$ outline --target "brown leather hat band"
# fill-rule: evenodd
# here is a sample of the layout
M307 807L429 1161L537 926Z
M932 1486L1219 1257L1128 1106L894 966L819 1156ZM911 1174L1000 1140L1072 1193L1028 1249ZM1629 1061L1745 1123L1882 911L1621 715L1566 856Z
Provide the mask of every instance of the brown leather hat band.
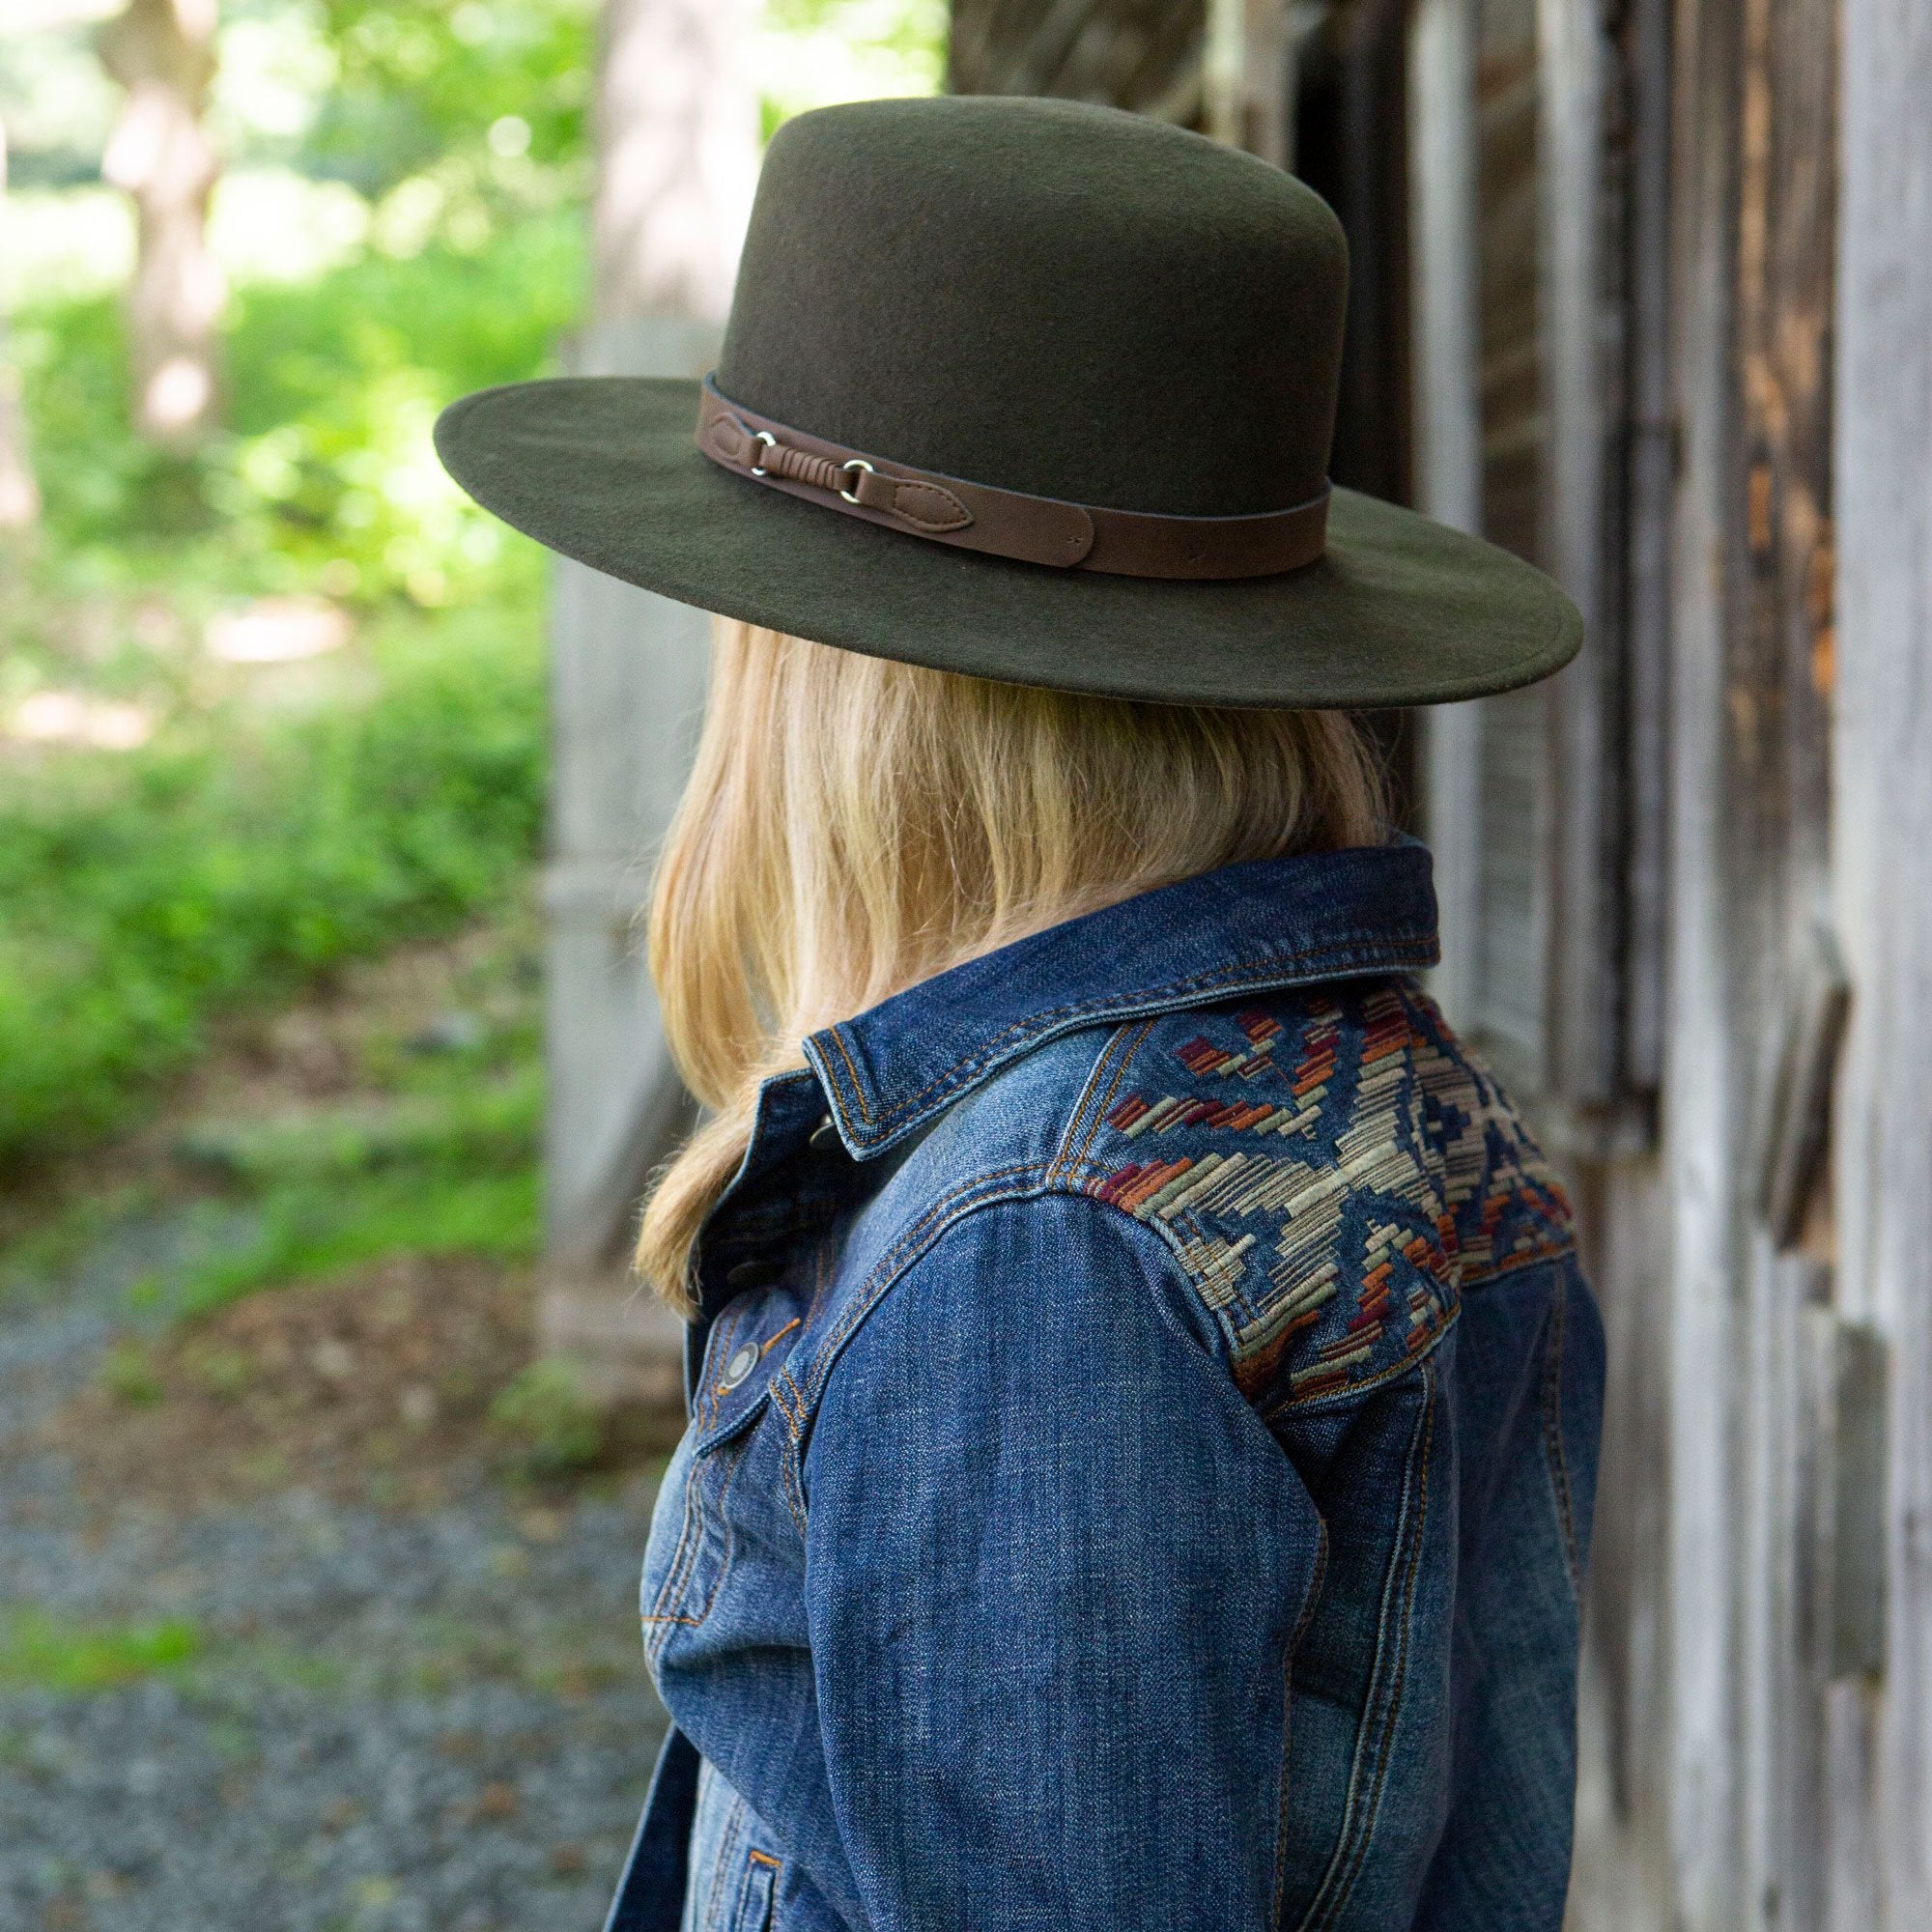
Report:
M702 390L696 439L700 451L722 467L781 491L867 521L943 543L1018 560L1141 578L1231 579L1278 574L1311 564L1323 554L1328 494L1285 511L1209 518L1149 514L1075 503L962 481L860 452L783 425L723 398L707 377Z

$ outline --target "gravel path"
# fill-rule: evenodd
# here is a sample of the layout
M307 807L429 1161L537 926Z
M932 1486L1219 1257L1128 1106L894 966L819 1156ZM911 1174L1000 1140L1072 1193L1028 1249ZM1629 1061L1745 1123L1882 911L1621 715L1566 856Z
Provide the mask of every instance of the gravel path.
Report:
M57 1294L13 1293L0 1307L0 1615L14 1630L0 1697L0 1932L595 1932L634 1823L663 1723L638 1648L634 1592L651 1495L642 1478L542 1504L480 1484L460 1501L415 1516L328 1503L298 1489L243 1507L184 1518L123 1509L103 1519L86 1509L59 1458L20 1451L35 1423L97 1373L102 1352L125 1326L128 1285L162 1265L182 1230L162 1220L111 1233ZM55 1662L22 1664L21 1629L47 1632ZM163 1650L151 1669L128 1670L128 1648L152 1640Z

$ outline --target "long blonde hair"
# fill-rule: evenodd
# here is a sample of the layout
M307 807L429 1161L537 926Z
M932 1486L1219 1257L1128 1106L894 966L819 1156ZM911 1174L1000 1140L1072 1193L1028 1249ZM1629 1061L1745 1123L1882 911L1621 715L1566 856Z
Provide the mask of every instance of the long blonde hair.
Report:
M760 1082L802 1062L803 1038L932 975L1041 928L1151 889L1238 861L1375 842L1385 832L1379 771L1355 727L1343 713L1239 710L1102 698L999 683L875 659L721 618L715 631L710 699L693 771L659 861L649 917L649 956L669 1046L691 1091L711 1114L658 1177L637 1245L638 1269L671 1304L688 1311L693 1243L745 1151Z

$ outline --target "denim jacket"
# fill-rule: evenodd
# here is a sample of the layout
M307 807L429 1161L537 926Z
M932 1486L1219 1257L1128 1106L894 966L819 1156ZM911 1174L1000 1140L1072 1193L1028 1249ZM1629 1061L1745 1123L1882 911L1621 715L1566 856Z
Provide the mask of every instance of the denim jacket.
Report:
M809 1068L767 1083L745 1162L701 1237L688 1371L692 1424L662 1483L641 1586L646 1655L674 1727L611 1921L611 1932L1204 1932L1558 1928L1570 1864L1579 1604L1602 1401L1603 1340L1561 1189L1495 1083L1464 1053L1411 976L1436 954L1429 855L1409 843L1233 867L1100 910L946 973L808 1042Z

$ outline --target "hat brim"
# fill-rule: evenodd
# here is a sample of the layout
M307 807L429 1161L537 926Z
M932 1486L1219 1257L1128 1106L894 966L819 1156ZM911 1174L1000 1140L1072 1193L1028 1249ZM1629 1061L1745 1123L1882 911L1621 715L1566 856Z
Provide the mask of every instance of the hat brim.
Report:
M1561 668L1581 643L1580 615L1552 580L1502 550L1379 499L1339 488L1332 495L1325 556L1283 576L1205 582L1137 579L1003 560L879 527L729 474L696 448L698 384L664 378L564 378L483 389L449 406L435 427L438 452L452 476L480 505L554 551L619 579L688 604L838 647L994 680L1135 698L1244 707L1373 708L1455 701L1520 687Z

